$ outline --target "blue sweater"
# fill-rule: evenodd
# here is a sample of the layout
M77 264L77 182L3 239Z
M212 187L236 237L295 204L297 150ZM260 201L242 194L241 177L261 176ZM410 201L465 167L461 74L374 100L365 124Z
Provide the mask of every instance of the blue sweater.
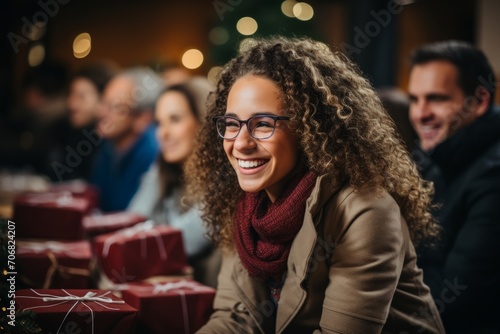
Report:
M100 209L105 212L112 211L121 211L126 209L130 201L139 187L142 175L148 170L158 154L158 145L155 136L155 129L152 124L126 152L117 152L110 140L103 140L95 160L91 177L91 183L97 186L99 190L100 202Z

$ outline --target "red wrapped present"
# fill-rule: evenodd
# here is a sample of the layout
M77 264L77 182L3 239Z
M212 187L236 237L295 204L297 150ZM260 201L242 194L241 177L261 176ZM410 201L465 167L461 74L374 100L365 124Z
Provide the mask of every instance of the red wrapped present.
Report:
M141 280L152 276L173 274L181 272L187 265L187 258L185 253L181 231L167 226L155 226L151 220L127 229L123 229L113 233L99 236L94 239L94 250L101 268L108 278L115 283L123 283Z
M122 291L122 298L129 304L139 310L137 328L137 332L144 333L194 333L206 323L213 311L213 303L215 295L215 289L204 286L197 282L185 280L174 282L170 282L162 284L127 284Z
M58 183L54 183L50 185L50 192L69 192L75 197L88 199L92 208L98 207L99 203L99 197L97 188L93 185L91 185L81 180L74 180L65 182Z
M147 220L147 217L131 212L117 212L113 213L99 215L93 215L85 217L83 221L83 226L86 236L90 237L94 237L98 235L105 234L117 231L124 228L128 228Z
M108 333L113 334L134 333L137 310L126 303L121 299L115 296L111 292L102 290L74 289L65 290L61 289L24 289L16 292L17 312L33 311L36 315L36 321L44 333Z
M17 251L16 257L18 269L18 273L23 281L28 287L48 289L49 288L89 288L90 282L90 272L92 253L89 241L65 242L44 241L44 242L18 241L16 245Z
M69 192L51 192L49 193L32 193L24 194L16 198L14 205L14 217L13 219L16 223L16 237L21 238L53 239L66 240L79 240L83 238L83 229L82 225L83 217L89 214L91 207L90 203L88 199L75 197Z

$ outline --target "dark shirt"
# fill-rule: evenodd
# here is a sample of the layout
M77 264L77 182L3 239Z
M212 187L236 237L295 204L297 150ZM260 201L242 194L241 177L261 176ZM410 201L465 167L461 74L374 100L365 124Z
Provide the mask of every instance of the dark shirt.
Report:
M68 120L67 123L68 131L66 131L65 137L59 139L57 144L55 144L49 153L48 170L46 174L50 177L52 181L65 181L77 179L89 180L98 148L102 141L101 137L95 129L95 123L93 122L84 128L76 129L71 127Z
M440 144L427 155L431 159L421 164L423 178L435 182L437 203L441 203L441 207L435 211L443 230L442 239L436 249L421 249L418 263L424 272L424 281L430 288L442 317L447 333L500 333L500 114L499 110L489 110L485 115Z
M118 152L109 140L103 140L97 155L90 182L99 188L100 204L101 211L118 211L125 210L133 196L138 189L142 176L149 168L157 156L158 152L158 145L154 134L155 130L151 125L138 139L130 149L125 152Z

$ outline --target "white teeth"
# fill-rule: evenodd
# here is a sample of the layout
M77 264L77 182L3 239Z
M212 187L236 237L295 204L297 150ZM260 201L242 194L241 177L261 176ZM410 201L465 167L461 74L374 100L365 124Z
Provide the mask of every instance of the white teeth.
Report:
M261 160L255 160L251 161L247 160L239 160L238 158L238 163L240 167L245 168L254 168L264 164L267 161Z
M422 130L427 131L431 131L435 130L439 128L439 126L435 125L424 125L423 127L422 125Z

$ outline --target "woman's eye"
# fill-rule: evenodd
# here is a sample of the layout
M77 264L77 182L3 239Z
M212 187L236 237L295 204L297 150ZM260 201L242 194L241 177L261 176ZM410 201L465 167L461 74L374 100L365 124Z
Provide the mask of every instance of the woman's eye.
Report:
M256 127L272 127L271 123L264 121L258 121L260 122L256 123Z
M175 115L173 116L171 116L170 120L172 121L170 122L176 123L180 122L182 118L182 117Z
M235 128L239 127L239 123L235 121L231 120L226 120L225 126L228 127L237 127Z

